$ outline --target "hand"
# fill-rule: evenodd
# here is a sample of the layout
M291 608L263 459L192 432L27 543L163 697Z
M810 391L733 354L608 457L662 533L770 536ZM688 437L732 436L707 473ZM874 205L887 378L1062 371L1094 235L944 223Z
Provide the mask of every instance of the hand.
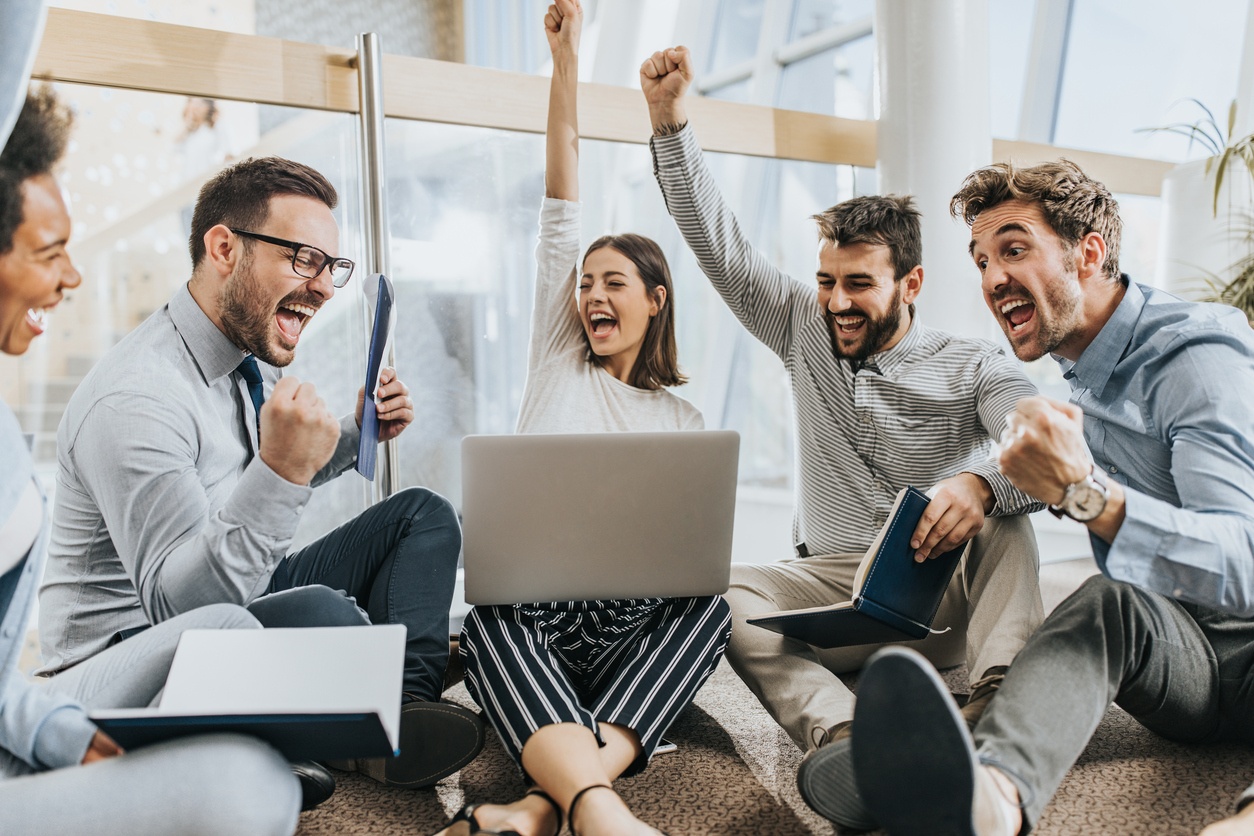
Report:
M549 6L544 20L545 32L551 53L556 55L561 51L577 56L583 20L583 10L579 0L554 0L554 4Z
M379 442L395 439L414 419L413 403L407 387L397 376L395 369L391 367L385 367L380 374L375 396L376 412L379 422ZM359 392L356 413L356 421L359 429L361 426L366 392L364 386Z
M694 77L692 62L689 50L683 46L675 46L655 53L643 62L640 69L640 84L648 105L651 119L655 132L663 125L678 125L687 121L682 100Z
M88 748L81 762L82 766L123 754L124 750L111 738L102 731L97 730L91 740Z
M916 550L915 561L920 562L945 553L960 546L978 534L982 529L986 515L992 509L995 499L990 486L980 477L971 473L961 473L934 485L930 500L911 538L911 548Z
M261 411L260 457L279 476L295 484L307 486L335 452L340 433L338 421L329 411L312 384L302 383L292 376L279 379Z
M1040 501L1056 506L1064 499L1066 487L1081 480L1090 472L1091 463L1083 433L1083 413L1077 406L1041 397L1022 399L1007 419L1007 427L1001 440L1000 470L1018 489Z

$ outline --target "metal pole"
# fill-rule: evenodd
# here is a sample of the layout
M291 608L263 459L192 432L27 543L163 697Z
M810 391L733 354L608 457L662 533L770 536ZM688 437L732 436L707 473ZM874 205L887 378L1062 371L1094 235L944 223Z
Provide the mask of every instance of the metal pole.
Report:
M383 273L390 276L390 239L388 222L385 165L384 116L382 84L382 54L377 33L362 33L356 37L360 117L362 219L366 243L365 260L365 274ZM383 444L379 454L379 478L372 484L371 500L377 502L398 490L400 479L397 440L392 440ZM395 366L394 352L390 346L385 363Z

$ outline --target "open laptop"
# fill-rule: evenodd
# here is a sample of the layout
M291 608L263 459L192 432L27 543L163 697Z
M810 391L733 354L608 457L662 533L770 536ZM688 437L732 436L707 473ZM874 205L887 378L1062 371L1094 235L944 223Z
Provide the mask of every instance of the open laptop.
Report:
M732 430L666 433L534 434L465 437L462 446L462 471L465 589L468 604L487 605L535 602L716 595L728 590L740 436Z
M187 630L181 636L158 708L91 710L88 717L124 748L130 749L179 737L214 732L237 732L264 738L291 760L384 757L397 752L406 627L393 625L246 630Z

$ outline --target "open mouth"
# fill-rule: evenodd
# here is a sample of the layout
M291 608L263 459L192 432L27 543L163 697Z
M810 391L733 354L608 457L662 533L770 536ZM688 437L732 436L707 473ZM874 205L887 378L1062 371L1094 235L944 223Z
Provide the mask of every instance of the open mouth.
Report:
M42 335L46 330L51 309L47 307L42 308L32 308L27 310L26 314L25 321L29 328L37 335Z
M1016 333L1034 319L1036 309L1033 303L1024 299L1015 299L1003 303L998 306L998 310L1008 324L1009 333Z
M281 304L276 314L276 323L281 333L293 346L298 341L305 325L317 311L317 308L301 303L290 302Z
M600 312L594 312L589 315L590 331L591 336L602 339L607 338L618 327L618 320L606 313Z
M836 332L840 336L854 336L862 330L867 321L865 316L857 315L834 315L829 317L830 321L834 324Z

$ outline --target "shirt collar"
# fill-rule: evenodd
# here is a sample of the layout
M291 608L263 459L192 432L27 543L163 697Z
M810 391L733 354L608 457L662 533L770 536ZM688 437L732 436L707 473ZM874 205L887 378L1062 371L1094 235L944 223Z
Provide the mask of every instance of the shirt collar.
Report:
M1078 380L1081 385L1100 398L1115 369L1131 340L1145 304L1144 294L1137 283L1129 282L1125 290L1123 298L1102 328L1077 361L1073 362L1051 354L1059 364L1065 378L1069 380Z
M191 294L185 283L174 295L169 304L169 313L174 326L184 341L207 382L211 382L233 372L247 353L234 345L208 317Z
M907 360L919 346L924 329L917 311L911 315L911 323L906 333L898 343L890 348L872 355L862 362L862 366L877 369L882 376L889 376Z

